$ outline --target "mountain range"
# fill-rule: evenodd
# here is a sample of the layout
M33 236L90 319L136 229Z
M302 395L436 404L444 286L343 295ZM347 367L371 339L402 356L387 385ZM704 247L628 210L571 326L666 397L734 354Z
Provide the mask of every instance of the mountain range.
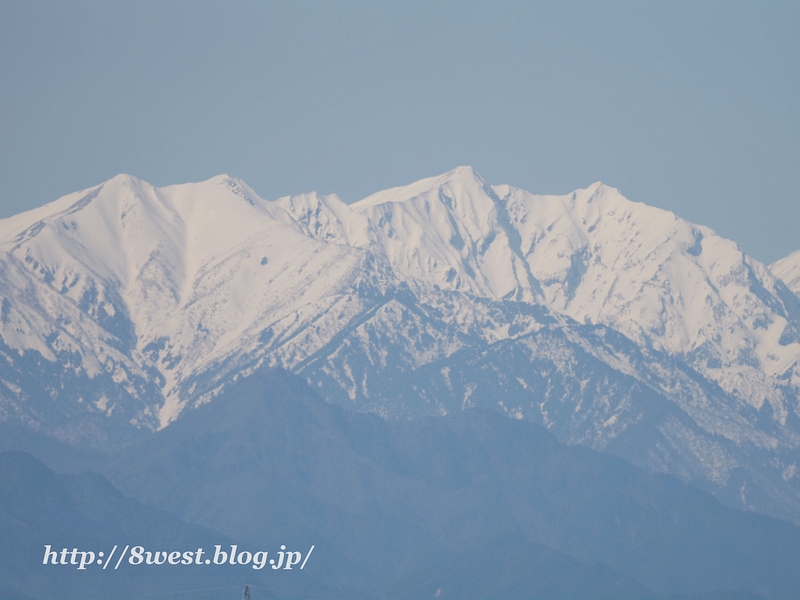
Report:
M243 583L254 584L253 598L305 597L371 599L413 598L583 600L742 600L797 598L800 588L796 559L800 552L800 528L784 520L727 508L707 494L668 475L649 474L619 458L560 442L538 425L480 408L407 421L351 411L322 400L300 378L280 369L263 369L228 386L221 394L146 439L110 452L93 467L104 474L57 475L28 453L0 451L0 598L103 598L145 594L166 597L238 597ZM146 567L78 572L68 565L42 566L42 545L104 549L119 543L174 550L237 543L239 548L315 547L306 571L256 571L236 566Z
M545 427L560 441L620 456L648 472L670 474L709 492L728 505L800 522L800 252L767 266L748 256L734 243L663 210L627 200L618 190L598 183L564 196L540 196L506 185L489 185L470 167L459 167L449 173L378 193L348 206L333 195L305 194L264 201L242 181L224 175L199 183L157 188L126 174L0 222L0 418L4 423L88 451L105 452L144 440L222 395L241 378L267 368L282 368L300 377L327 401L395 421L456 414L468 408L486 408Z

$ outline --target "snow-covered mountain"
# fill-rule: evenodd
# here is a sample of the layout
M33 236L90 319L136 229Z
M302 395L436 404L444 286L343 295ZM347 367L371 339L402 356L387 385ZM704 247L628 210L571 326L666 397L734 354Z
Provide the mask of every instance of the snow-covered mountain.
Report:
M302 375L328 400L389 417L445 413L473 406L490 407L543 424L562 440L616 453L650 470L669 472L711 490L728 503L800 520L800 303L786 258L769 268L743 254L736 244L662 210L629 201L616 190L598 183L565 196L538 196L506 185L490 186L470 168L461 167L446 174L375 194L348 207L335 196L307 194L266 201L238 180L223 175L202 183L158 188L126 175L0 222L1 309L0 419L22 421L46 434L80 443L105 444L107 436L165 427L189 406L212 399L232 380L264 366L279 366Z
M155 428L168 424L191 395L179 396L175 388L210 361L228 357L244 345L256 343L263 328L287 320L288 330L305 323L298 308L319 328L326 316L349 310L351 284L370 273L362 264L367 258L363 251L318 242L304 235L288 215L274 203L264 202L242 183L222 176L200 184L157 189L130 176L119 176L102 185L2 222L3 247L3 339L9 353L31 351L48 361L60 360L63 368L93 380L101 373L110 374L118 391L112 398L105 391L93 398L71 398L53 390L54 405L89 404L111 417L120 410L135 424ZM48 409L23 403L35 412ZM136 390L135 383L156 385Z
M799 250L781 259L770 265L770 268L776 276L782 279L791 290L800 297L800 250Z

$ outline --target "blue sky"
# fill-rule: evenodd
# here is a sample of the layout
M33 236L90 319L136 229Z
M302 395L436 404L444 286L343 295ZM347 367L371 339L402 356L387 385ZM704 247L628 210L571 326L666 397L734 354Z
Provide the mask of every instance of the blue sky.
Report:
M600 180L621 190L628 198L665 208L733 239L755 257L767 263L800 248L800 198L796 184L800 168L800 3L794 2L254 2L29 2L2 0L0 10L0 216L8 216L126 172L158 185L200 180L225 172L243 179L265 198L314 190L354 201L375 191L440 173L462 164L471 165L491 183L507 183L538 193L564 193Z

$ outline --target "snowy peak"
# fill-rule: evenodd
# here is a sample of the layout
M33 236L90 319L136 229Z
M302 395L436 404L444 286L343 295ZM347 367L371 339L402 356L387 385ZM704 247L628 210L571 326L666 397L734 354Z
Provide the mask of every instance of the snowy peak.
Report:
M799 250L771 264L770 269L774 274L784 282L791 291L800 296L800 250Z
M421 196L424 197L429 196L431 192L442 190L447 191L449 197L479 197L481 193L491 195L491 190L484 180L472 167L460 166L444 174L423 179L408 185L388 189L371 195L353 204L353 208L358 211L366 207L388 203L403 203Z
M776 297L775 280L763 266L744 255L735 243L720 238L709 229L686 222L669 212L627 200L616 189L597 184L567 196L536 196L508 186L497 186L523 241L523 252L534 276L541 283L547 304L579 321L608 324L641 343L651 343L670 352L689 353L709 342L730 361L764 337L777 339L787 325L788 311ZM757 333L766 327L768 334Z
M283 211L262 201L245 185L227 176L216 177L205 182L158 189L129 175L120 175L80 195L62 199L48 206L50 213L29 224L33 215L23 214L4 223L4 231L12 232L15 224L28 225L23 231L6 237L2 248L45 282L80 305L102 292L101 288L114 289L123 299L107 300L114 305L110 310L128 315L141 324L141 319L151 321L154 315L168 313L180 305L192 280L202 266L226 253L249 237L273 228L294 228L294 224Z
M356 312L360 305L347 297L354 287L385 286L368 256L353 246L312 237L297 211L316 202L334 214L350 210L337 199L308 196L286 206L298 213L297 219L277 202L266 202L242 182L224 175L199 183L156 188L135 178L124 175L33 212L0 223L0 231L6 234L0 244L3 279L0 283L3 313L0 335L18 353L33 350L54 361L62 352L74 370L92 379L105 370L134 396L133 377L152 378L160 387L160 395L148 394L148 402L157 402L135 419L162 427L175 418L190 396L180 387L203 369L241 353L262 352L283 343L285 365L300 361L315 349L305 336L323 340L336 334L335 320L326 324L320 314L344 315ZM342 230L351 242L358 242L358 236L346 227ZM357 224L360 215L350 216L348 223Z
M308 273L313 256L347 256L341 275L369 260L370 273L382 272L383 282L396 278L420 293L442 289L494 300L511 299L546 306L575 320L611 326L637 343L675 354L696 356L698 364L714 373L728 365L754 365L769 376L785 374L798 361L798 307L769 269L744 255L735 244L663 210L627 200L618 190L598 183L564 196L540 196L506 185L491 187L471 167L460 167L445 174L374 194L348 207L336 195L303 194L266 202L241 181L222 175L203 182L159 188L125 174L31 212L0 221L0 245L24 270L92 315L123 317L144 341L188 307L205 305L204 297L227 303L232 313L198 312L204 328L216 322L216 342L204 334L203 353L236 343L227 331L241 332L257 320L273 287L243 292L248 286L284 285L314 299L346 284L327 279L297 287L286 278L301 255L308 257L298 272ZM744 389L739 366L736 376L719 372L713 379L727 379L726 389ZM795 255L773 264L773 270L791 278ZM185 314L166 329L182 327Z
M468 166L444 174L381 192L348 206L335 196L312 193L265 201L240 180L224 175L202 182L158 188L126 174L0 223L0 420L18 418L56 436L93 436L98 422L155 429L169 425L186 406L211 399L233 381L267 364L303 375L327 398L384 415L434 414L478 406L498 408L511 416L539 421L565 440L601 448L628 444L629 455L652 468L727 486L744 506L743 480L772 500L788 492L787 514L800 515L800 486L794 478L800 459L800 301L786 285L797 291L799 252L768 268L746 256L734 243L665 211L628 200L616 189L597 183L571 194L540 196L506 185L490 186ZM752 466L754 475L733 481Z
M766 267L745 255L737 245L716 235L712 230L680 219L672 213L626 199L617 189L598 183L564 196L537 196L507 185L491 187L471 168L461 167L448 173L372 195L349 208L369 219L374 244L387 259L397 276L416 289L441 288L495 300L512 299L544 305L581 322L608 325L643 346L691 358L692 364L728 391L758 408L768 400L778 414L787 414L787 398L775 391L774 376L800 380L797 364L800 356L798 303L781 292L781 284Z
M609 325L639 343L672 353L698 356L705 369L735 363L757 364L769 374L783 374L797 361L797 307L780 293L775 277L762 265L746 256L734 242L720 238L710 229L687 222L672 213L626 199L617 189L598 183L564 196L537 196L507 185L490 187L471 167L460 167L445 174L374 194L346 208L337 198L312 194L278 200L308 236L366 248L385 258L396 276L416 289L441 288L495 300L512 299L545 305L578 321ZM737 374L728 389L745 387Z
M377 241L401 276L423 283L491 298L512 298L534 301L538 288L520 255L520 240L503 204L482 178L470 167L460 167L441 176L425 179L405 187L395 188L371 196L354 204L352 209L368 217L375 230Z

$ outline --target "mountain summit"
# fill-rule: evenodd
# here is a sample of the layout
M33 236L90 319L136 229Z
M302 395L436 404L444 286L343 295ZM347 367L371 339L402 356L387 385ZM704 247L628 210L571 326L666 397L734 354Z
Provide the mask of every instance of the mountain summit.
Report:
M489 185L470 167L460 167L445 174L374 194L353 204L312 193L265 201L243 182L224 175L199 183L156 188L127 174L0 222L0 418L77 445L101 446L166 427L190 407L212 400L235 380L263 367L280 367L301 375L327 400L390 418L443 414L479 405L544 425L563 441L616 453L651 471L669 472L709 490L728 503L800 521L800 335L800 305L789 259L767 268L712 231L659 209L627 200L618 190L598 183L564 196L540 196L506 185Z

